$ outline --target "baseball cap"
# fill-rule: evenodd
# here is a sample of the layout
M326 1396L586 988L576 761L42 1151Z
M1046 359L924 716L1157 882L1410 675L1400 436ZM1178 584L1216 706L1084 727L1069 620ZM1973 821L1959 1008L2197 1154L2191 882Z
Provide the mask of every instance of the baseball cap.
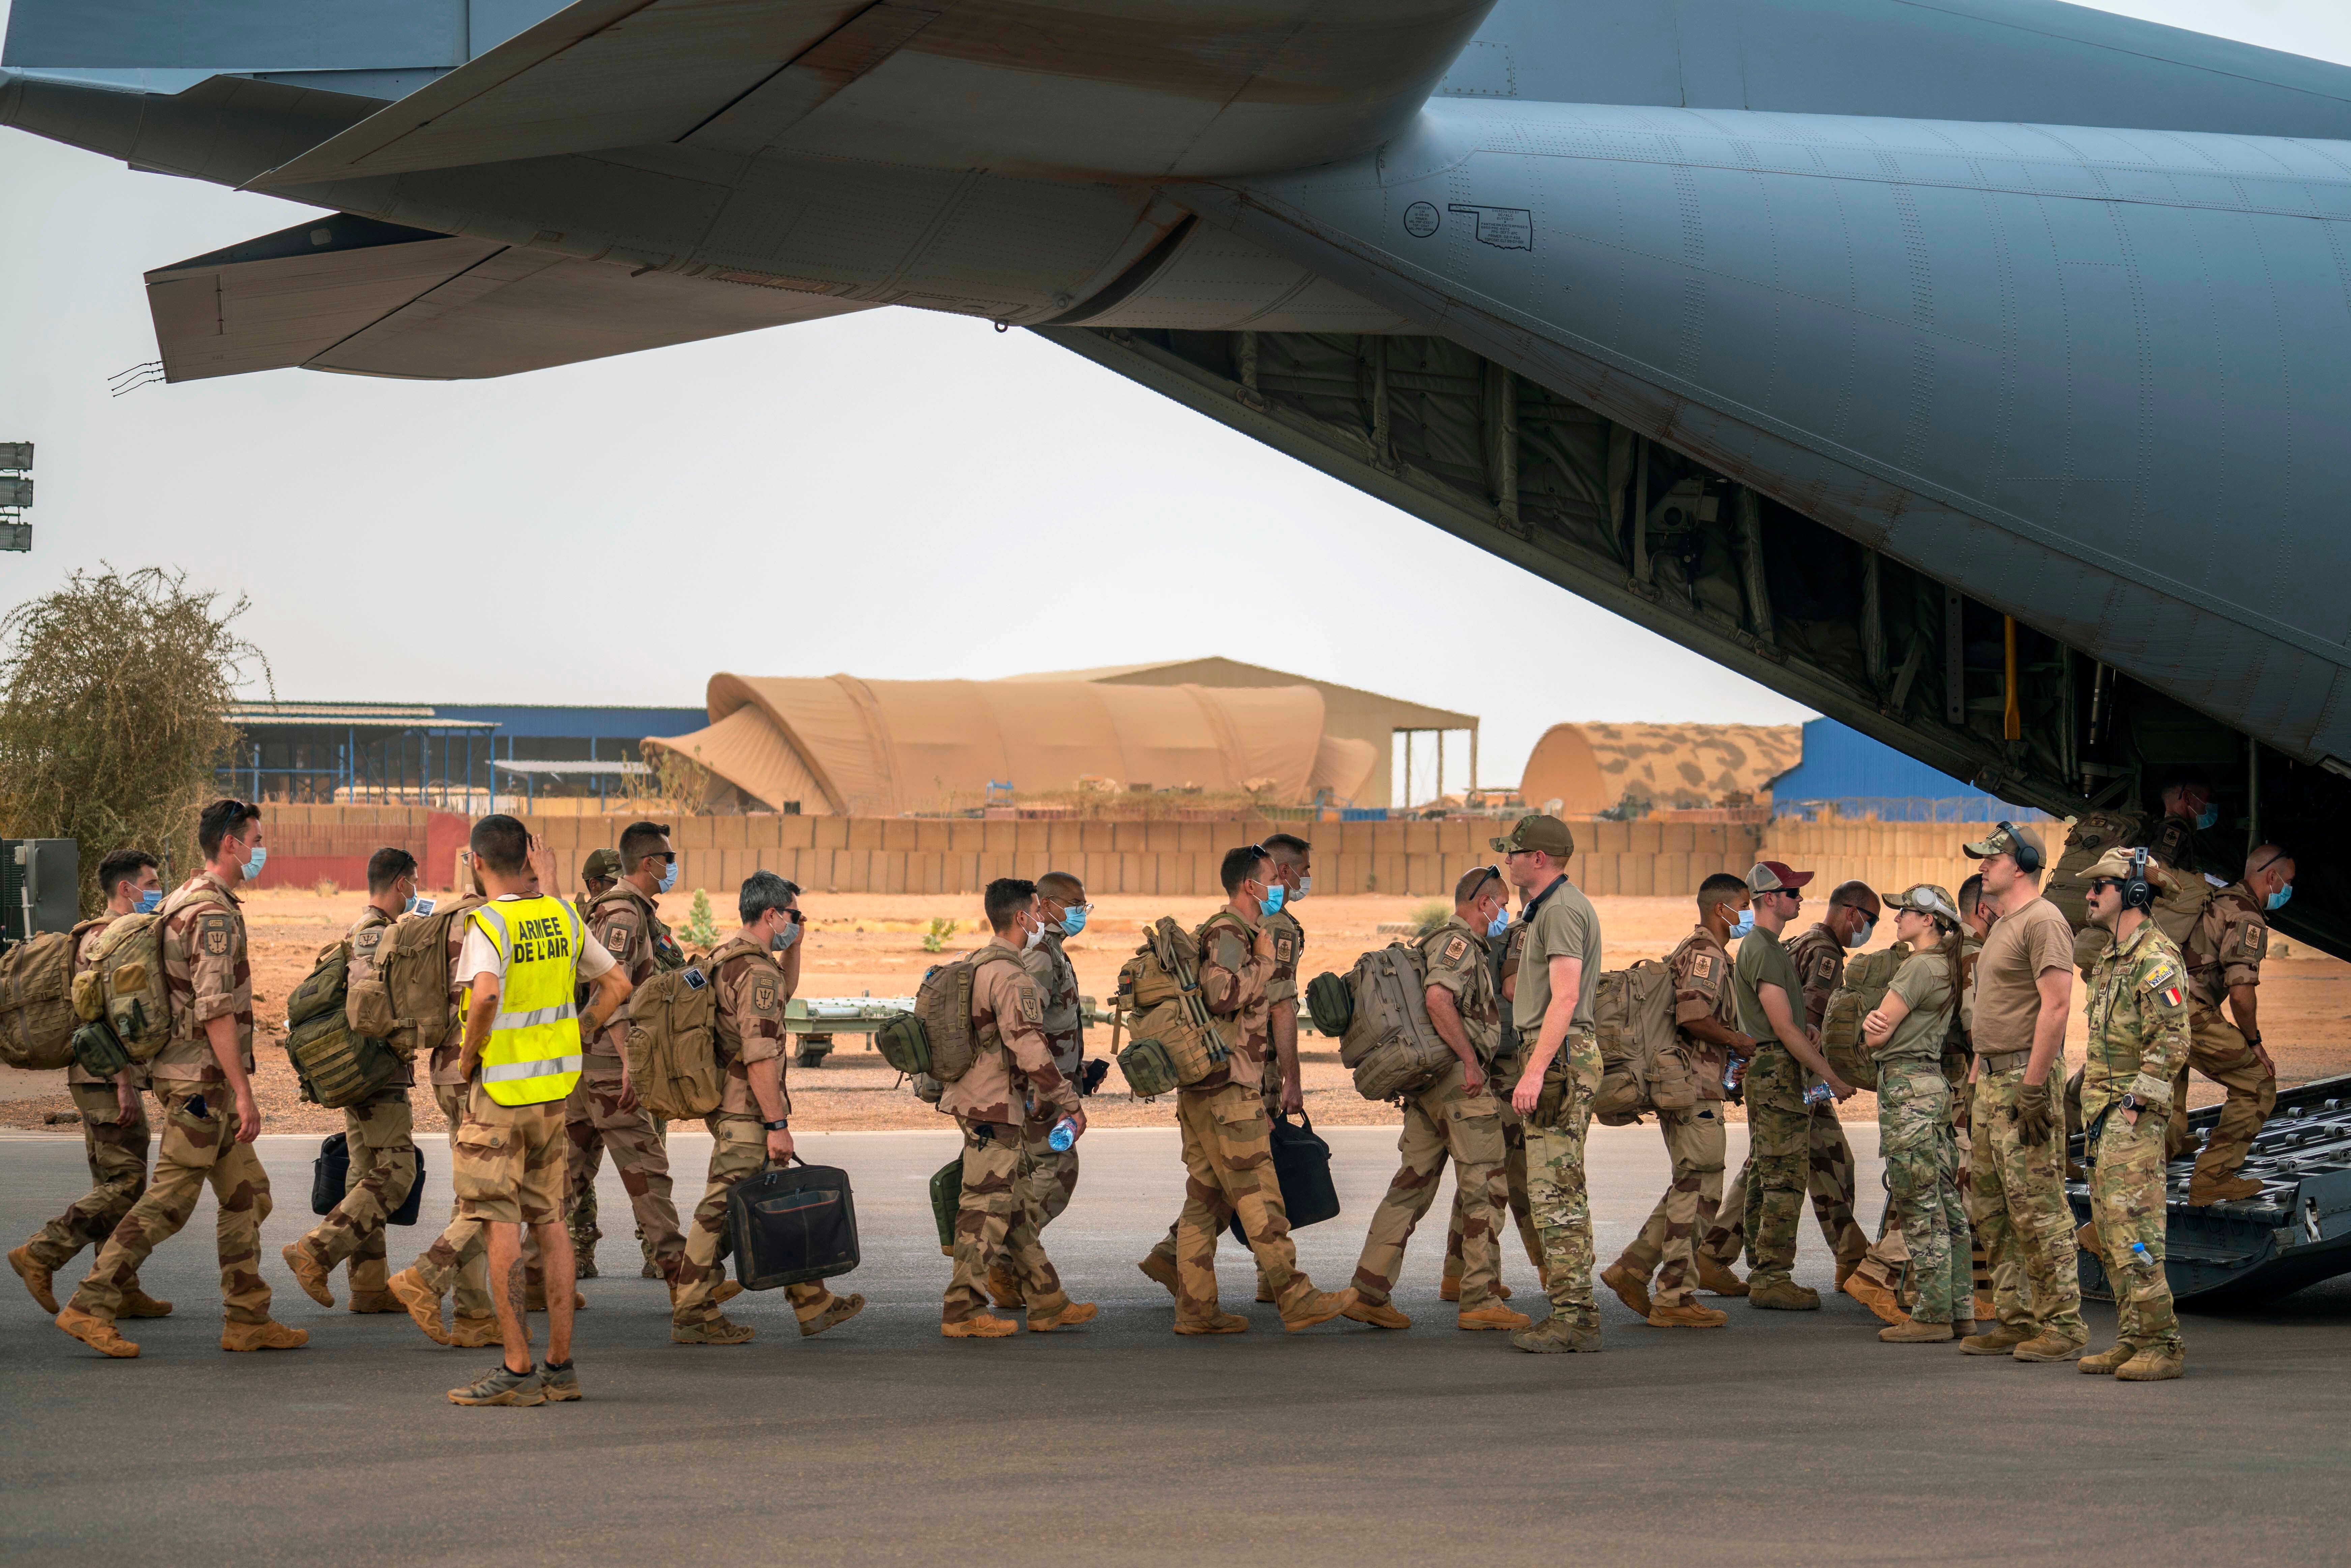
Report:
M1509 835L1490 840L1491 849L1505 853L1541 852L1562 861L1571 858L1574 852L1573 837L1567 824L1556 817L1539 813L1520 817Z
M1916 884L1900 893L1880 895L1886 907L1892 910L1910 910L1937 916L1954 925L1959 925L1961 917L1956 906L1956 903L1947 889L1936 884Z
M622 863L620 855L616 849L603 848L591 852L582 862L581 873L582 879L617 880L622 873Z
M1751 894L1761 894L1777 891L1796 891L1813 880L1815 873L1808 872L1799 873L1782 862L1772 861L1758 862L1750 869L1746 879Z
M2003 824L1983 840L1963 845L1964 852L1969 858L1980 860L2012 852L2022 846L2028 846L2046 863L2045 850L2038 835L2009 824Z
M2084 883L2103 880L2126 881L2130 879L2133 851L2126 847L2116 847L2108 850L2083 873ZM2178 882L2173 873L2150 855L2145 866L2146 880L2160 894L2177 891Z

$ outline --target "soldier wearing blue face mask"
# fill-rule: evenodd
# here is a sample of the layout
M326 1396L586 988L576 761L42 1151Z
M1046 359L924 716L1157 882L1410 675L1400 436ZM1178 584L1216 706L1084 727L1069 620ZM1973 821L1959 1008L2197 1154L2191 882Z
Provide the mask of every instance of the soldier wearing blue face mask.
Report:
M1083 930L1092 907L1079 879L1065 872L1049 872L1035 882L1040 926L1025 939L1018 958L1043 996L1040 1030L1057 1071L1082 1095L1087 1093L1081 1000L1073 967L1062 944ZM1033 1221L1040 1232L1069 1207L1078 1179L1080 1156L1077 1144L1057 1151L1050 1138L1063 1112L1048 1098L1025 1108L1018 1167L1034 1197ZM994 1305L1008 1309L1025 1304L1020 1283L1001 1259L990 1264L987 1287Z
M2151 855L2179 874L2183 883L2192 887L2204 867L2200 835L2218 825L2220 814L2210 783L2199 773L2175 773L2159 796L2164 818L2147 841Z
M2188 1198L2195 1206L2256 1196L2262 1184L2238 1176L2254 1137L2273 1109L2277 1090L2275 1065L2262 1044L2257 1008L2260 967L2267 950L2267 914L2283 906L2291 895L2296 869L2293 857L2276 844L2256 846L2237 883L2211 894L2182 946L2189 976L2190 1049L2188 1060L2179 1070L2170 1100L2166 1159L2181 1157L2192 1145L2187 1124L2187 1078L2189 1066L2227 1091L2221 1113L2194 1166Z

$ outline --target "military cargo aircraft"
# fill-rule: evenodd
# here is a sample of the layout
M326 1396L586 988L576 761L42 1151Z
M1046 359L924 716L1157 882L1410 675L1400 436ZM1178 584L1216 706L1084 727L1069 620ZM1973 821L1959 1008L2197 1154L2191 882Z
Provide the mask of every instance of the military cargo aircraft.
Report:
M2053 813L2151 802L2169 770L2197 768L2218 787L2209 870L2226 878L2262 837L2294 846L2304 883L2281 925L2351 955L2351 747L2344 508L2351 488L2351 70L2043 0L388 0L366 5L298 0L15 0L0 79L0 122L163 172L285 197L329 214L146 275L163 368L172 382L289 367L421 379L492 376L890 305L961 313L1037 332L1946 770Z

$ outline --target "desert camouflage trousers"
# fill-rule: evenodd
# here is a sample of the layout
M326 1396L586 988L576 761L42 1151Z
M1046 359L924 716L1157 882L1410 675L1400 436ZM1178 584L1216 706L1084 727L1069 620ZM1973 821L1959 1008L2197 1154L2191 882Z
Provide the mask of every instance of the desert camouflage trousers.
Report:
M1072 1197L1079 1176L1079 1154L1075 1144L1067 1151L1053 1151L1047 1139L1061 1113L1049 1103L1036 1115L1024 1122L1020 1131L1021 1173L1036 1206L1040 1231L1065 1211Z
M1448 1157L1453 1161L1464 1238L1459 1306L1466 1312L1499 1300L1498 1228L1508 1200L1504 1165L1505 1149L1499 1101L1488 1091L1468 1095L1462 1066L1457 1061L1431 1085L1404 1101L1404 1128L1397 1145L1403 1162L1374 1212L1352 1281L1361 1300L1385 1304L1400 1274L1407 1241L1433 1202Z
M2166 1124L2150 1113L2143 1113L2135 1127L2117 1105L2105 1117L2084 1162L2089 1168L2091 1218L2105 1253L2101 1260L2117 1305L2117 1341L2142 1349L2155 1347L2181 1348L2182 1340L2164 1266L2168 1217L2165 1185ZM2137 1262L2131 1250L2134 1241L2146 1247L2145 1263Z
M114 1228L71 1302L73 1308L111 1321L147 1256L188 1222L204 1186L210 1185L217 1200L216 1245L225 1319L235 1323L267 1322L272 1291L260 1273L260 1230L272 1207L267 1176L253 1145L235 1141L240 1122L226 1084L161 1080L155 1086L163 1123L155 1168L145 1191Z
M114 1085L69 1083L68 1087L83 1124L86 1160L92 1182L91 1189L26 1242L33 1260L53 1271L62 1270L84 1247L100 1247L146 1190L150 1130L142 1099L135 1102L131 1115L124 1118ZM121 1288L138 1288L135 1268Z
M451 1224L415 1263L419 1277L437 1292L452 1291L455 1312L461 1318L489 1318L496 1314L486 1286L486 1238L481 1222L453 1218ZM457 1137L465 1117L471 1089L465 1084L434 1083L435 1101L447 1122L453 1184L458 1155ZM525 1230L526 1253L536 1259L535 1238Z
M1971 1106L1970 1174L1977 1205L1977 1219L1997 1279L2004 1267L2011 1267L2024 1289L1996 1294L1996 1309L2002 1325L2087 1339L2082 1318L2072 1211L2064 1192L2064 1145L2058 1138L2038 1145L2025 1145L2017 1132L2016 1111L2024 1069L1979 1075Z
M704 1195L689 1219L683 1257L677 1270L672 1321L680 1327L708 1323L722 1315L713 1297L726 1275L722 1260L728 1227L728 1194L736 1185L768 1168L765 1131L758 1115L716 1113L705 1120L714 1143ZM804 1282L783 1286L786 1296L803 1316L829 1301L831 1294L822 1282Z
M1973 1319L1970 1226L1959 1186L1959 1155L1951 1127L1950 1088L1938 1062L1897 1061L1880 1064L1877 1093L1882 1155L1886 1163L1889 1229L1897 1228L1908 1254L1914 1301L1909 1312L1919 1322L1944 1323Z
M1284 1206L1271 1164L1270 1123L1257 1086L1228 1084L1210 1091L1179 1090L1176 1111L1186 1172L1186 1199L1174 1232L1177 1315L1191 1322L1212 1318L1218 1311L1215 1258L1218 1238L1237 1215L1269 1295L1285 1313L1313 1291L1310 1281L1297 1267Z
M1596 1327L1599 1320L1593 1293L1593 1242L1585 1168L1585 1148L1593 1100L1603 1071L1597 1038L1587 1030L1569 1036L1545 1079L1546 1100L1558 1089L1556 1111L1541 1106L1527 1124L1528 1184L1531 1217L1541 1242L1552 1316L1575 1326Z
M1652 1304L1662 1306L1689 1305L1697 1291L1697 1245L1698 1226L1719 1209L1726 1161L1726 1132L1719 1103L1702 1102L1688 1113L1657 1113L1658 1122L1671 1166L1671 1184L1618 1262L1646 1279L1656 1275Z
M2191 1011L2189 1055L2174 1080L2165 1151L2167 1158L2181 1158L2194 1145L2188 1120L2189 1068L2222 1087L2227 1092L2220 1115L2195 1163L2194 1178L2199 1184L2229 1180L2238 1176L2255 1136L2274 1108L2278 1085L2237 1029L2217 1010L2198 1006Z
M1539 1267L1541 1261L1541 1242L1532 1224L1528 1196L1526 1144L1523 1122L1510 1103L1510 1093L1519 1074L1513 1070L1489 1072L1489 1092L1498 1100L1505 1153L1503 1165L1508 1207L1529 1261ZM1457 1184L1451 1212L1443 1273L1458 1279L1463 1270L1463 1239L1466 1196Z
M350 1289L355 1295L384 1292L387 1289L385 1228L389 1218L405 1200L417 1177L418 1163L413 1136L413 1117L407 1087L394 1087L345 1111L349 1164L344 1197L298 1244L329 1270L349 1259Z
M954 1229L954 1267L943 1302L942 1323L957 1323L986 1312L991 1301L986 1286L991 1267L999 1264L1019 1283L1029 1316L1033 1321L1056 1315L1070 1301L1042 1245L1035 1200L1021 1175L1019 1128L1014 1124L974 1122L957 1118L963 1140L961 1191Z
M1868 1237L1855 1220L1856 1186L1854 1157L1833 1104L1805 1108L1804 1146L1798 1162L1816 1220L1835 1259L1840 1276L1857 1264L1869 1249ZM1750 1156L1724 1188L1722 1201L1700 1241L1700 1249L1727 1269L1738 1262L1745 1240L1757 1233L1763 1187L1754 1175L1755 1076L1751 1071L1746 1084L1750 1129ZM1804 1069L1794 1065L1798 1105L1805 1082ZM1794 1060L1783 1051L1772 1051L1790 1063ZM1788 1244L1792 1267L1794 1243L1792 1234Z
M565 1226L583 1266L592 1261L594 1244L601 1239L596 1177L602 1165L601 1142L592 1145L588 1156L589 1178L576 1200L568 1204ZM645 1264L653 1264L653 1251L642 1222L633 1225L633 1234ZM648 1115L655 1138L666 1155L668 1123L663 1116Z
M608 1151L630 1198L643 1241L649 1246L657 1271L667 1277L673 1270L685 1246L674 1205L666 1149L653 1119L641 1103L628 1110L622 1107L622 1071L616 1058L590 1056L566 1105L566 1126L570 1150L563 1208L577 1246L584 1230L590 1239L598 1233L591 1206L584 1228L571 1218L592 1192L603 1154Z

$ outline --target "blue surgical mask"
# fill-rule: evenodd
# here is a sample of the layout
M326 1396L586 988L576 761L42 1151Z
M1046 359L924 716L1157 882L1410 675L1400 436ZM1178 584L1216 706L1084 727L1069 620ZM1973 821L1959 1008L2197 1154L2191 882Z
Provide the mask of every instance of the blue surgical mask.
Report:
M771 938L771 952L781 953L789 949L799 937L801 927L798 923L786 925Z
M242 875L244 881L249 883L256 880L266 863L267 853L266 845L256 844L250 852L243 867Z
M1061 924L1064 936L1075 936L1084 929L1089 913L1084 907L1065 910Z
M1858 948L1866 945L1871 938L1875 929L1876 920L1862 923L1847 938L1845 944L1848 948Z
M2273 912L2283 909L2293 896L2294 887L2290 884L2270 894L2265 901L2265 909Z
M1750 933L1754 927L1754 910L1750 906L1740 911L1738 918L1728 933L1729 938L1735 940Z
M1499 939L1504 936L1510 922L1510 912L1506 904L1499 910L1488 925L1487 934L1491 939Z
M164 895L161 887L141 892L134 903L132 912L136 914L151 914L160 907ZM2271 907L2277 907L2274 902Z
M678 862L674 859L666 862L657 891L664 893L673 890L678 875Z
M1283 906L1285 888L1280 882L1268 884L1266 894L1260 902L1260 911L1263 915L1270 916L1280 912Z
M2196 820L2196 825L2200 830L2209 831L2216 826L2220 819L2220 810L2216 803L2208 803Z

